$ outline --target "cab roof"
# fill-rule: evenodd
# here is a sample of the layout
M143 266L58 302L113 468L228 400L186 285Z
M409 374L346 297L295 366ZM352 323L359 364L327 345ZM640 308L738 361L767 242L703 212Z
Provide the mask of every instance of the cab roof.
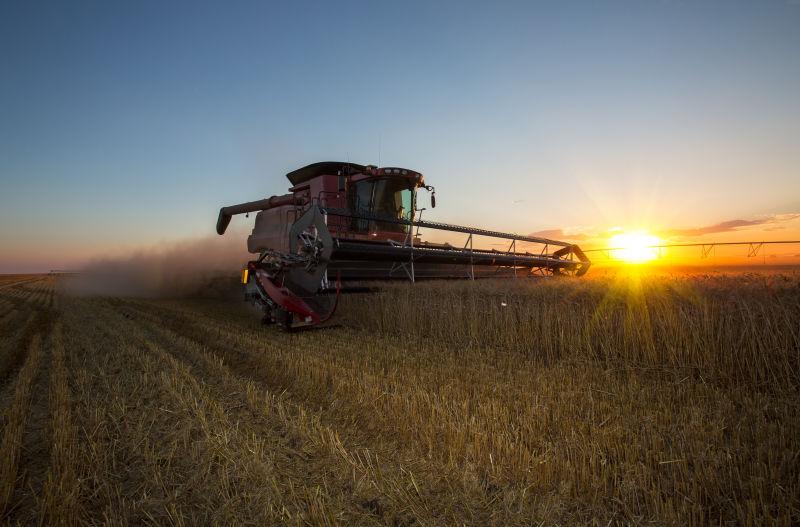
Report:
M348 162L326 161L311 164L288 173L286 175L290 182L295 186L308 181L316 177L324 175L339 175L340 171L344 174L355 174L364 172L367 166Z
M325 175L347 175L364 174L372 176L396 176L414 178L418 184L423 184L423 178L422 174L416 171L408 169L395 167L385 167L379 168L373 165L363 165L354 163L337 161L325 161L311 164L286 174L287 177L294 187L317 177Z

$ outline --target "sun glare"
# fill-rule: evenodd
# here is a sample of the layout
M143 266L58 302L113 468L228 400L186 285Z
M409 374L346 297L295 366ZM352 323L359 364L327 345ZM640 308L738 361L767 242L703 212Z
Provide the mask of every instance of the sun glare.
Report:
M658 257L658 249L651 246L659 245L661 241L657 236L650 234L645 231L637 231L635 232L621 233L614 235L609 239L608 246L611 249L612 257L630 263L642 263L650 261Z

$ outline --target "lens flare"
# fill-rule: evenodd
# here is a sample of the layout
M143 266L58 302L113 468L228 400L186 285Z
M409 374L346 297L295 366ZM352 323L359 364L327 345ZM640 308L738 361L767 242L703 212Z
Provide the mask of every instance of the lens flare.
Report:
M609 249L613 249L611 252L613 258L630 263L644 263L652 260L658 257L658 249L652 246L658 245L662 242L657 236L650 234L645 231L635 231L637 232L620 233L613 236L609 239L608 245Z

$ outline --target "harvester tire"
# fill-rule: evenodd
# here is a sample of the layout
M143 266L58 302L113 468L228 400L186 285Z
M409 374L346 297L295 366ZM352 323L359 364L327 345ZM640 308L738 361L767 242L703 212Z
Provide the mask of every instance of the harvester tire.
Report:
M274 312L274 319L280 329L285 332L291 333L297 330L293 326L293 314L290 312L282 308L276 308Z

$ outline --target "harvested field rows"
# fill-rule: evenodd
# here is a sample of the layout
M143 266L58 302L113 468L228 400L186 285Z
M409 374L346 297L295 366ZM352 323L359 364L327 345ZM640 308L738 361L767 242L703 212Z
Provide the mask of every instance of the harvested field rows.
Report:
M279 524L508 525L598 523L723 524L800 523L800 283L796 277L682 278L528 282L437 283L388 287L382 294L343 297L338 326L291 335L260 325L258 316L240 302L223 299L80 298L62 295L55 279L23 277L0 290L2 441L0 492L4 520L29 524Z

